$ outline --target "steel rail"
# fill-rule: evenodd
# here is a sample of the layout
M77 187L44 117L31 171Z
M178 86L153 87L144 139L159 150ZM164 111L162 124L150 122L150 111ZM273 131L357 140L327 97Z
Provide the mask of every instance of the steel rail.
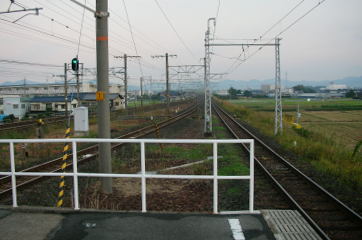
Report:
M23 120L25 121L21 121L9 123L0 124L0 131L5 131L24 128L29 127L35 126L37 124L36 120ZM161 103L159 104L147 105L143 107L131 107L127 109L115 110L111 112L113 113L118 111L127 113L131 112L138 112L152 110L159 108L165 105L166 104ZM61 122L63 122L67 118L64 116L57 116L55 117L51 117L41 118L48 124L53 124ZM178 101L176 102L172 102L171 105L186 103L188 101ZM90 113L90 116L95 115L95 113Z
M226 116L228 120L235 124L239 128L246 132L250 136L255 139L257 143L258 143L264 147L285 165L298 175L300 176L309 183L316 188L350 215L358 221L362 220L361 216L359 215L345 204L335 197L330 193L295 167L276 152L270 147L257 137L248 130L237 121L228 113L218 105L214 105L214 109L217 114L233 135L237 138L239 138L238 135L226 121L222 114ZM330 239L329 237L318 225L309 215L297 202L278 181L273 176L261 162L255 157L257 164L279 189L283 193L285 194L290 201L296 208L300 212L323 239ZM244 145L243 145L246 150L249 149Z
M98 144L79 150L76 155L82 158L78 159L78 163L83 163L92 160L97 157ZM162 121L158 124L160 128L166 127L190 115L195 111L197 107L195 104L190 107L182 111L177 115L168 119ZM141 128L125 134L115 138L119 139L124 138L136 138L150 134L156 131L153 125L151 125ZM36 172L47 168L51 168L62 160L61 157L37 165L20 171L21 172ZM40 177L35 177L20 183L17 183L17 188L21 188L25 187L31 183L37 182L45 177L42 176L38 176ZM10 176L7 176L0 178L0 184L5 185L10 184ZM11 188L8 188L0 192L0 199L4 196L11 194ZM125 144L123 142L118 144L112 144L110 148L115 149ZM60 167L55 169L48 171L50 172L57 172L61 171ZM68 169L72 167L72 163L68 163L66 168ZM91 154L91 156L86 156L87 154ZM69 155L72 157L72 154Z

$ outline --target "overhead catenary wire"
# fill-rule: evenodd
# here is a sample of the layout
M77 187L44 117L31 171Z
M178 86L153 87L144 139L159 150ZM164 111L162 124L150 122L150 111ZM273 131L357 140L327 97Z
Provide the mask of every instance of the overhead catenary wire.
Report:
M85 8L83 8L83 11L82 16L80 29L79 33L79 37L77 49L77 53L76 55L78 59L79 56L80 46L82 34L84 20L85 12ZM88 0L84 0L84 5L86 5L87 1Z
M275 23L262 34L259 39L261 40L267 34L279 24L286 18L295 10L306 0L301 0L300 2L295 5L292 9Z
M320 0L319 2L306 12L290 24L277 34L274 37L274 38L267 42L267 44L272 42L276 38L277 38L295 25L314 10L326 1L327 0ZM239 62L234 68L230 68L234 65L235 61L232 65L226 72L229 74L235 71L240 65L244 63L263 49L263 45L256 50L245 58L243 59L236 60L236 62L239 61Z
M110 31L110 45L110 49L111 55L116 55L124 54L128 48L132 48L132 44L125 40L125 38L119 33L115 31ZM36 0L32 0L39 4L44 5L46 9L51 11L55 14L62 16L69 20L73 19L79 21L75 16L65 9L63 5L59 6L53 2L44 2L53 6L45 5ZM44 16L51 20L53 19L55 23L63 26L77 33L81 32L74 29L68 24L61 21L56 21L54 17L48 16ZM87 31L94 31L94 26L89 23L89 18L87 22L85 17L83 23L83 28L86 27ZM145 67L150 68L160 69L159 67L152 64L148 62L148 64L145 60L141 60L141 64ZM111 17L111 21L122 27L122 28L128 31L130 30L123 26L112 18ZM82 36L84 36L91 40L94 38L87 35L82 32ZM112 16L118 15L120 13L115 12L110 9ZM149 44L151 39L147 38L141 40ZM67 6L72 7L67 1L61 1ZM125 48L121 50L117 49L120 44ZM83 13L75 8L71 8L79 13ZM116 53L112 54L112 51L116 51ZM56 8L60 9L61 11L54 9ZM145 66L145 62L149 65ZM76 22L72 20L72 23ZM121 18L122 21L126 21L124 20ZM132 26L132 31L134 29ZM85 16L90 17L88 15Z
M55 68L61 68L64 66L52 64L48 64L32 62L20 61L16 60L4 59L0 59L0 62L4 63L13 64L29 65L34 66L52 67Z
M154 0L154 1L160 10L162 14L174 32L177 37L184 47L189 53L192 57L198 60L196 57L187 45L181 36L177 31L176 29L169 18L166 13L161 6L158 1L159 0Z
M129 28L129 29L131 36L134 48L136 55L139 55L138 52L136 44L133 33L132 27L131 25L129 16L127 8L125 1L126 0L122 0L122 1L126 15ZM138 63L141 76L145 75L143 73L143 71L142 66L140 61L138 57Z

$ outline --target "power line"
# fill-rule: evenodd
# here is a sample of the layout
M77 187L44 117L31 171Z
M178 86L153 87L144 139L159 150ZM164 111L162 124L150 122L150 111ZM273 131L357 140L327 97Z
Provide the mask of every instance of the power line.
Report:
M274 24L261 35L260 38L261 39L268 33L276 26L280 23L287 17L297 8L306 0L303 0L301 1L295 6L286 14Z
M132 40L136 55L139 55L138 52L136 44L134 38L132 27L131 25L129 16L126 5L125 0L122 0L124 8L126 15L129 28L129 29L131 36ZM142 66L140 61L138 57L138 62L141 75L142 76L144 75L143 72Z
M5 22L11 23L26 29L34 31L45 35L53 37L59 39L63 41L69 42L75 44L77 44L78 43L71 40L67 39L66 38L62 36L58 36L53 34L51 34L43 30L40 30L34 27L30 27L22 24L16 23L14 23L10 21L3 18L0 18L0 20L4 21ZM95 49L94 47L90 47L86 45L82 44L81 46L94 50Z
M321 0L313 7L304 14L298 18L289 25L276 35L275 34L274 39L278 37L282 34L284 33L292 27L306 16L326 1L327 0ZM241 64L245 62L249 59L255 55L263 49L263 47L259 47L258 49L251 54L246 58L242 59L238 58L231 66L227 71L229 74L235 71ZM236 65L232 70L232 66L238 61L240 61L238 65ZM272 38L271 40L266 43L268 44L274 40ZM294 9L296 8L295 6Z
M82 32L84 20L85 10L85 8L83 8L83 11L81 23L79 35L79 39L77 49L77 55L76 53L77 58L78 58L80 47ZM84 0L84 4L86 5L87 0Z
M215 37L216 29L216 25L218 21L217 22L219 13L221 2L221 0L218 0L217 11L216 12L215 19L215 23L213 35L213 40Z
M279 36L289 29L297 23L306 16L308 15L315 9L325 2L327 0L322 0L320 1L312 8L300 17L297 19L292 23L284 29L278 34L274 37L278 37Z
M165 12L160 5L158 1L159 0L154 0L156 4L162 13L168 23L172 29L175 33L177 37L182 44L185 48L190 54L191 55L195 58L196 58L195 56L190 49L186 44L175 28Z
M4 59L0 59L0 62L12 64L14 64L28 65L37 66L50 67L59 68L57 67L61 68L64 66L59 65L47 64L31 62L20 61L14 60Z

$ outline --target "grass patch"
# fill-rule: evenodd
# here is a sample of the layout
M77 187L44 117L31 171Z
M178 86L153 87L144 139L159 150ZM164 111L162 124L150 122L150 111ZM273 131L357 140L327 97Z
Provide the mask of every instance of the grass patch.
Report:
M223 101L219 101L227 110L254 127L258 129L264 134L272 138L276 141L283 147L299 156L302 160L310 163L319 171L326 173L336 179L341 183L357 191L362 191L362 155L360 151L353 159L352 157L353 149L349 149L338 141L339 140L330 133L325 133L319 129L315 130L310 128L297 130L293 129L291 125L286 122L284 124L283 134L276 136L273 135L274 126L273 117L273 113L253 110L245 107L246 103L242 105ZM360 104L362 101L336 101L337 104L332 104L329 106L334 106L348 104L352 102L358 106L357 102ZM247 112L247 114L239 114L240 111ZM340 134L346 134L339 130ZM310 106L309 102L304 105ZM322 107L319 102L319 107ZM260 104L261 102L256 103Z

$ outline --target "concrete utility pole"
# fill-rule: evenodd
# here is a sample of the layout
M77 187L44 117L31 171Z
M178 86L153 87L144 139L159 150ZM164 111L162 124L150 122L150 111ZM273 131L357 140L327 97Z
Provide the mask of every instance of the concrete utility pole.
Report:
M216 19L214 18L209 18L207 24L207 30L205 34L205 50L204 67L205 71L204 78L204 83L205 101L205 105L204 126L204 134L207 135L211 135L212 133L212 112L211 99L210 78L210 66L211 60L210 43L210 39L211 31L210 22L213 21L215 27L216 23Z
M68 113L68 93L67 89L68 91L67 82L67 73L68 69L67 68L68 64L66 63L64 63L64 93L65 109L66 124L66 128L69 128L70 124Z
M127 109L128 103L128 85L127 66L127 62L128 58L141 58L141 56L129 56L126 54L122 55L124 56L114 56L114 58L123 58L124 62L124 83L125 99L125 109Z
M96 0L96 9L95 13L96 21L96 41L97 63L97 92L96 96L98 113L97 115L99 138L111 139L110 128L110 120L109 97L109 75L108 70L109 66L108 45L108 19L109 15L108 8L108 0ZM100 173L112 173L111 150L110 143L99 143L99 153ZM112 178L102 178L102 191L108 194L112 193Z
M79 76L83 76L84 67L83 63L79 63L79 66L81 66L82 70L81 68L81 73L79 73L79 68L75 71L76 78L77 92L77 101L79 106L80 102L80 85ZM78 60L78 55L77 58Z
M143 107L143 77L140 77L140 84L141 98L141 107Z
M175 54L170 54L166 53L165 55L160 55L150 56L153 58L163 58L163 56L166 60L166 72L165 70L166 76L166 97L167 107L167 111L168 115L170 113L169 108L170 103L170 99L169 90L170 92L169 85L169 62L168 58L171 57L177 57L177 55Z
M279 131L282 133L282 127L283 129L282 122L282 99L281 86L280 65L280 53L279 49L280 43L281 38L276 38L275 41L275 92L275 125L274 134L277 135Z

